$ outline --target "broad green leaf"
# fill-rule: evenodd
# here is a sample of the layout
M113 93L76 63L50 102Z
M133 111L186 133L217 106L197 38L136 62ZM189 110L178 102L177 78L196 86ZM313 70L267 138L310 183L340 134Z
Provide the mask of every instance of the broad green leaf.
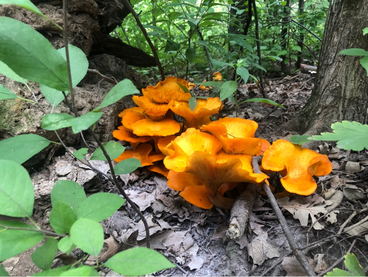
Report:
M164 52L171 52L171 51L175 52L179 50L181 46L180 44L170 39L167 39Z
M333 128L333 133L323 133L319 135L312 136L313 140L320 141L318 140L325 141L337 141L337 147L346 150L360 151L364 149L364 148L368 149L368 125L364 125L360 123L352 121L353 122L347 121L341 121L343 122L338 122L331 125L332 130Z
M343 50L340 52L338 53L341 55L358 56L367 56L368 54L368 52L363 49L357 48L350 48L352 49L347 49Z
M368 27L367 27L363 29L363 35L366 35L368 32Z
M360 63L365 69L367 73L368 76L368 56L365 56L367 57L362 57L364 58L360 59Z
M172 20L172 21L176 19L182 15L182 13L180 12L175 11L173 12L172 12L168 15L170 20Z
M190 64L191 63L192 63L195 57L196 53L195 49L193 48L188 48L186 51L185 56L186 54L186 58Z
M292 51L293 50L300 52L302 51L300 46L296 45L292 47Z
M283 108L286 108L283 105L279 104L272 100L265 98L252 98L241 102L240 104L248 102L257 102L269 104Z
M69 236L65 237L64 237L59 241L58 246L59 250L67 254L68 256L76 247L77 246L73 244L73 242Z
M34 251L31 256L32 260L36 266L43 270L45 270L50 269L52 262L53 262L58 251L58 242L56 239L52 238L47 238L45 243Z
M246 84L249 78L249 72L246 68L242 67L238 67L236 70L236 72L243 80L245 84Z
M63 91L68 90L68 78L66 61L63 58L46 38L26 24L14 19L6 17L0 17L0 60L6 64L16 73L22 78L44 84L55 89Z
M18 98L16 94L11 91L7 88L0 84L0 100L13 99L14 99Z
M222 88L223 82L217 81L209 81L207 82L202 82L198 84L205 86L206 87L211 86L220 88L221 86Z
M110 258L105 264L105 266L120 274L127 276L132 276L145 275L153 273L164 269L176 267L168 259L161 254L151 249L140 247L136 247L119 253Z
M345 262L344 262L346 267L349 271L342 270L337 268L334 268L332 272L328 272L325 276L366 276L364 272L354 254L348 253L345 257Z
M69 44L68 47L70 60L70 64L72 80L72 86L74 87L78 85L80 81L84 78L87 72L89 64L85 54L82 50L75 46ZM55 106L59 104L60 102L64 100L64 96L62 92L49 87L45 85L40 85L41 91L45 97L51 104ZM65 47L57 50L66 61ZM69 89L65 91L65 95L68 95Z
M24 163L26 161L39 152L48 146L52 142L38 135L32 134L23 134L10 138L0 141L0 159L12 160L20 164Z
M46 130L56 130L68 127L72 127L73 132L75 134L87 129L101 118L103 114L102 112L93 112L93 111L76 118L68 114L46 114L42 119L42 128Z
M73 155L78 159L81 160L85 159L85 156L88 152L88 148L82 148L74 152L73 151Z
M347 253L345 257L345 262L344 262L347 269L355 276L366 276L364 272L355 255L351 253Z
M17 163L13 161L7 160L0 160L0 204L0 214L8 216L17 217L22 217L31 216L33 212L34 198L34 190L33 185L28 173L22 166Z
M129 79L126 79L120 82L111 89L104 98L99 107L98 107L93 111L98 111L103 108L112 104L115 103L120 100L125 96L139 93L138 89L135 86Z
M235 66L231 63L224 62L212 59L210 59L210 60L212 64L215 69L220 68L227 66L233 67Z
M33 275L31 276L60 276L60 274L68 270L72 266L68 265L67 265L52 269L51 269L40 272Z
M103 220L111 216L124 204L125 200L119 196L115 194L109 193L98 193L92 195L85 200L81 205L77 211L77 218L85 218L97 221L98 222Z
M237 89L237 82L235 81L226 81L222 86L220 92L220 101L222 101L232 95Z
M62 272L59 276L100 276L97 271L92 267L83 265L76 268L74 268L67 271Z
M35 229L35 227L21 222L15 221L0 221L0 261L3 261L25 251L39 243L44 237L43 233L34 231L22 230L6 229L5 226L9 227L24 228L31 229Z
M137 168L142 167L140 160L133 158L129 158L119 162L119 163L115 165L114 169L115 173L121 175L130 173L137 169Z
M124 152L125 149L126 148L119 143L114 141L112 141L104 144L103 145L108 154L112 160L117 158L118 157ZM102 151L100 147L95 150L91 157L91 160L101 160L105 161L107 160Z
M194 97L190 97L188 101L189 106L192 111L196 108L197 104L197 99Z
M308 138L312 138L308 135L294 135L290 137L290 142L294 144L302 145L306 143L312 141Z
M259 63L253 63L252 61L251 65L265 72L267 72L267 70L263 67L258 64Z
M278 51L277 56L282 56L286 54L287 54L287 50L283 50L279 52Z
M9 276L9 274L4 268L1 264L0 266L0 276Z
M60 201L66 203L73 211L75 215L78 208L80 207L81 203L87 199L86 195L82 186L81 186L75 182L66 180L60 180L55 183L55 184L52 190L51 195L51 200L52 206L56 205L56 203Z
M53 207L50 213L49 217L49 221L51 226L54 230L56 233L63 234L68 234L70 231L70 229L76 220L77 219L75 214L71 207L66 203L61 201L58 201Z
M10 68L9 68L7 64L6 64L1 61L0 62L0 74L1 74L15 81L23 83L27 83L27 80L21 77L17 74ZM1 3L1 0L0 1Z
M73 225L70 231L70 236L74 244L85 252L89 254L94 256L98 256L98 255L101 250L103 246L104 235L102 227L99 223L93 220L85 218L79 218Z
M11 5L17 5L27 9L33 12L38 14L43 17L45 17L45 16L31 1L27 0L0 0L0 5L6 4Z

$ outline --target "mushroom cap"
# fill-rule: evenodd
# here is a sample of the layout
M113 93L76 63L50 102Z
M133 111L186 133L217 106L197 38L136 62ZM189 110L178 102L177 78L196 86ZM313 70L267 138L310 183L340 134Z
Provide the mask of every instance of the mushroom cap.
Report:
M216 138L209 134L200 131L194 128L189 128L183 133L174 140L166 147L175 151L173 155L167 156L164 160L164 164L168 169L172 169L178 172L184 171L187 164L187 160L190 155L197 151L203 152L211 154L216 154L222 147L221 143Z
M177 137L175 136L168 136L166 137L158 139L157 146L162 153L167 156L170 156L174 154L175 152L175 150L170 148L168 148L168 145Z
M222 142L225 153L233 154L258 155L264 154L262 153L268 148L270 144L267 140L259 138L254 138L254 135L258 127L258 125L255 121L246 119L225 117L213 122L208 125L202 126L202 131L207 131L214 135L218 139Z
M332 165L327 156L306 148L303 148L299 145L295 145L288 141L284 140L276 140L265 152L262 161L262 167L265 169L280 172L285 175L281 180L282 185L288 192L303 195L310 195L316 190L317 185L312 176L321 176L329 174L332 170Z
M122 111L119 115L119 117L122 117L122 121L123 126L129 130L132 130L131 125L138 121L146 118L145 114L144 116L144 111L142 108L138 107L132 107L134 108L129 108Z
M156 120L162 120L169 109L169 106L166 104L158 104L152 101L149 97L143 96L133 96L132 98L135 103L136 104L145 111L143 112L148 115L151 119Z
M188 128L192 127L199 128L203 124L208 122L210 116L214 114L218 113L221 108L222 104L218 97L214 98L202 99L197 99L197 104L196 108L192 111L189 106L188 102L181 102L173 100L169 103L169 107L174 113L183 117L186 121L185 123Z
M135 158L141 161L142 166L152 165L153 164L150 160L149 155L150 154L152 150L152 146L148 144L141 144L134 150L127 150L122 153L118 158L114 159L114 161L119 162L126 159L131 158Z
M216 81L222 81L222 74L220 72L216 72L211 76L213 76L213 80Z
M168 118L158 121L154 121L149 118L148 118L141 120L131 125L134 134L138 136L163 136L161 137L173 135L179 132L180 130L180 124L175 121L175 120Z
M151 166L150 165L147 169L150 171L158 173L166 177L168 176L169 170L167 169L166 168L162 163L158 164L155 164Z
M160 104L164 103L168 104L171 100L182 101L188 101L192 94L184 92L178 83L185 87L189 90L196 86L192 83L190 83L183 79L179 79L176 77L168 76L164 81L160 81L156 86L148 86L142 90L143 95L149 98L155 102Z
M140 143L145 142L152 140L152 137L144 136L140 136L140 137L135 135L128 129L123 126L119 126L118 129L113 131L113 137L114 137L122 141L127 141L131 143L131 144L136 146L137 145Z

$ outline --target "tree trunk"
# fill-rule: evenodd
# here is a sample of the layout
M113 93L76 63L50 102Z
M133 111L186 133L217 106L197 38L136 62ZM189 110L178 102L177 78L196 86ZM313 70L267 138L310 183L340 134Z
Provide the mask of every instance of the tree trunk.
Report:
M368 80L367 73L364 68L360 65L360 57L346 56L337 54L342 50L352 48L362 48L368 51L368 36L363 36L362 29L368 26L368 5L366 5L365 0L335 0L331 5L328 14L321 48L320 57L314 90L307 104L296 118L291 123L299 133L314 134L318 134L325 131L331 131L330 127L332 123L344 120L354 121L365 123L367 114L368 100Z

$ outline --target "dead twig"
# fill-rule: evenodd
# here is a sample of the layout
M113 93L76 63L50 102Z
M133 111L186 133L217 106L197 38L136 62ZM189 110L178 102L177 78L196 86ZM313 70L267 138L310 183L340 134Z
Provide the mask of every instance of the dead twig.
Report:
M228 229L226 235L228 239L238 239L242 237L251 212L254 204L255 200L259 197L261 190L259 186L255 184L249 183L241 194L237 199L232 208L231 213L230 224Z
M293 235L290 230L285 218L282 213L277 203L275 198L266 182L262 182L262 187L269 199L272 207L279 221L285 235L289 243L291 249L296 258L300 264L306 272L308 276L316 276L308 261L303 253L297 244ZM254 156L252 160L253 171L256 173L261 173L258 163L260 160L260 156Z

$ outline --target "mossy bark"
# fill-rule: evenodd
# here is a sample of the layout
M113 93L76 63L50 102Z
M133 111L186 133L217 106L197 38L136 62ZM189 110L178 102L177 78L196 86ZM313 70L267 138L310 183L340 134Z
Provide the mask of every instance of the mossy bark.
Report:
M368 98L368 79L366 70L360 64L360 57L338 55L341 50L352 48L360 48L368 50L368 36L363 36L363 28L368 27L368 6L364 0L335 0L331 6L327 18L321 50L320 57L314 90L307 104L300 113L291 123L299 133L316 134L325 131L330 131L330 127L332 123L344 120L354 121L365 123L367 118Z

